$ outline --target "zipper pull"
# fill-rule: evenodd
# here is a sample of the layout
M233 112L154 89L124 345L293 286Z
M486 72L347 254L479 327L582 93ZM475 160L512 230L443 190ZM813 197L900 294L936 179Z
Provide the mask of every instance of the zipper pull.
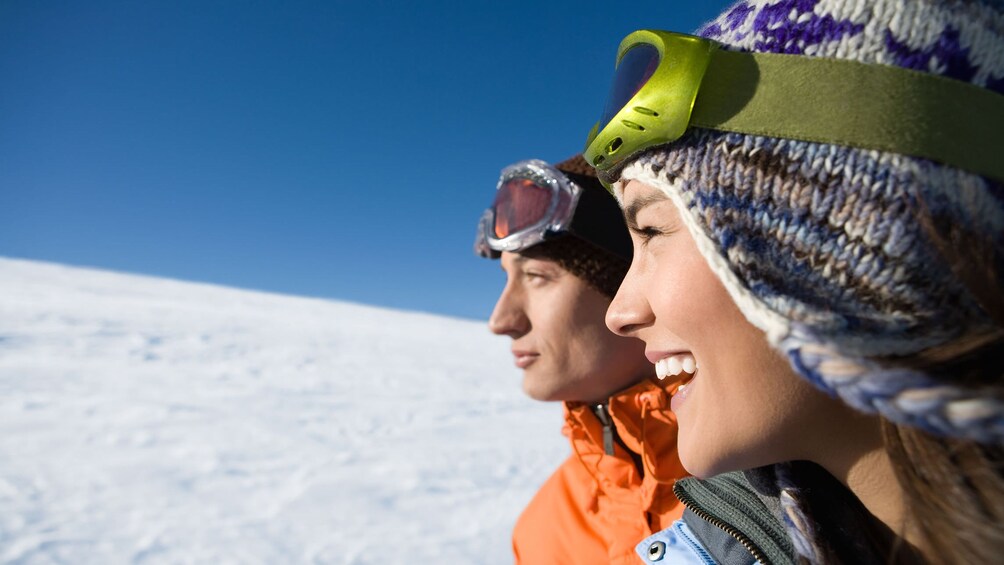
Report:
M595 408L596 415L603 425L602 431L604 452L608 455L615 455L614 444L613 427L605 404L597 404Z

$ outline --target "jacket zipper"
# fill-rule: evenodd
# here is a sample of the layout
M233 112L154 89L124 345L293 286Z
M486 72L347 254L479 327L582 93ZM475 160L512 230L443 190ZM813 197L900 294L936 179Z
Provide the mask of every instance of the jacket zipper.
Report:
M724 531L741 543L754 558L761 563L767 565L770 563L757 546L747 537L735 528L716 518L697 506L695 501L676 483L673 487L673 491L677 498L689 509L699 517Z
M615 455L614 440L612 424L606 405L601 403L594 406L594 411L597 417L603 425L602 430L604 452L608 455Z

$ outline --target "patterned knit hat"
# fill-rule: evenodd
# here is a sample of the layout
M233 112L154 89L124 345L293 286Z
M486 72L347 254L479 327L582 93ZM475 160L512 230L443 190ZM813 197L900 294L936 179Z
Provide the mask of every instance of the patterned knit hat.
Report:
M882 151L693 128L678 141L648 150L625 165L614 188L619 197L627 180L636 179L662 189L680 209L698 247L746 317L785 354L799 375L858 409L934 433L986 442L1004 441L1004 404L997 390L952 385L952 378L884 364L890 357L913 354L966 334L992 330L993 322L949 266L918 217L920 208L939 225L960 225L990 240L991 253L988 268L1004 281L1004 184L927 160ZM998 0L756 0L739 2L698 32L732 50L796 54L902 67L944 76L1004 94L1004 5Z
M553 260L567 271L583 280L608 297L613 299L630 266L630 257L622 257L587 242L571 235L565 235L533 246L520 252L523 256ZM597 178L594 170L580 155L576 155L554 166L564 173L584 190L607 192Z

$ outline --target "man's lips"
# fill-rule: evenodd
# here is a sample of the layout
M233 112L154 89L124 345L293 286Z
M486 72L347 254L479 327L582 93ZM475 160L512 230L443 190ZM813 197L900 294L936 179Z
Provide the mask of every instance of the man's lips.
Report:
M539 356L539 354L531 351L513 350L512 353L514 357L515 364L519 369L524 369L534 362Z

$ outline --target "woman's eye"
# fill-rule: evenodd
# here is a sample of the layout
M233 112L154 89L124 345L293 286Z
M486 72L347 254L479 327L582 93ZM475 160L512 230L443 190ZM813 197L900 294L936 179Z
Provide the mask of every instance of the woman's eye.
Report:
M655 227L649 226L646 226L637 228L635 231L640 240L644 243L648 242L655 237L663 234L662 230Z

